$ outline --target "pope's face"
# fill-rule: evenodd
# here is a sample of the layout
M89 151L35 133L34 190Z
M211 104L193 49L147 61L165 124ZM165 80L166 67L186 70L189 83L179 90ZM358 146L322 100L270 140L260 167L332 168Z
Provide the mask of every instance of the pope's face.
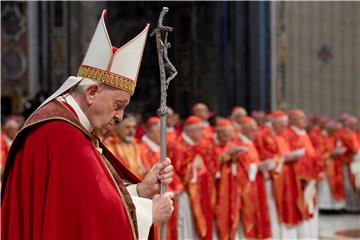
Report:
M131 94L128 92L118 89L110 87L103 87L98 89L94 92L89 92L87 97L89 106L88 111L88 116L89 120L93 127L95 131L101 132L108 128L112 127L115 123L122 120L124 111L130 100Z

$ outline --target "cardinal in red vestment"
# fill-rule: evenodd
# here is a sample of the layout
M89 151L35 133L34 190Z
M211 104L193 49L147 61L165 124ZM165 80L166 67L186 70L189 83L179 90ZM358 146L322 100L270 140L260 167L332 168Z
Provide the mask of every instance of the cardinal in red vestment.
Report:
M317 196L316 191L316 181L319 180L318 177L321 170L321 161L316 153L309 137L305 130L306 124L306 115L301 110L295 109L289 113L290 126L283 136L287 139L291 151L300 156L294 167L294 173L297 179L296 183L299 188L299 191L296 199L299 212L298 216L303 222L301 226L300 237L307 237L314 238L318 237L318 209L316 205L316 200Z
M239 166L238 171L238 181L241 192L241 201L240 216L242 223L245 236L251 238L267 238L271 237L271 228L269 215L269 211L266 194L264 176L262 172L266 170L267 162L261 162L256 148L253 141L257 133L258 127L256 121L250 117L245 117L240 121L241 125L241 131L235 139L236 144L246 149L243 153L239 153L237 157Z
M236 181L236 173L232 170L236 164L235 156L240 150L233 142L234 132L234 128L231 122L226 119L219 119L216 126L215 133L212 137L202 140L200 149L202 158L212 178L210 190L212 202L212 206L218 239L235 239L237 233L239 218L240 190Z
M204 148L206 147L201 140L203 137L203 130L204 126L201 118L194 116L189 116L184 123L184 129L182 133L169 147L169 155L173 161L175 171L180 178L185 189L185 191L180 195L180 199L183 209L181 209L181 221L179 224L179 232L181 232L180 238L184 239L193 238L195 237L201 239L213 239L212 235L213 231L212 224L213 219L211 207L211 195L210 191L211 183L211 177L205 164L204 165L203 152ZM189 226L189 222L194 222L195 228Z

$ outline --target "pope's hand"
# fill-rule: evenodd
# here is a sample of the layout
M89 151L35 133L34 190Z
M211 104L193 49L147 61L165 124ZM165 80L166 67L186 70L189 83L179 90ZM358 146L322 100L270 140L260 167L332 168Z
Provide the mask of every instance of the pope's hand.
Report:
M173 168L171 161L168 157L164 162L159 162L154 165L144 178L142 182L137 185L137 191L139 196L145 198L151 198L156 194L160 192L160 183L168 184L172 182Z
M174 209L173 205L173 201L170 199L174 196L172 192L166 192L165 194L161 196L157 194L153 197L152 202L153 200L153 206L152 210L153 214L153 223L158 223L167 221L171 216L172 213Z

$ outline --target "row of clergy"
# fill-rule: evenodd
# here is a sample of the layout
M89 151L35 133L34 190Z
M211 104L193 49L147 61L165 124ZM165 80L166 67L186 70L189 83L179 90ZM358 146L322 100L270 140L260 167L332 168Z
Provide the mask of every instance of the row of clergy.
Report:
M360 132L357 128L357 119L347 114L339 123L325 118L318 119L307 133L307 118L303 111L296 109L288 113L277 111L266 115L262 122L248 116L243 108L235 106L229 118L217 118L215 126L208 124L209 112L206 104L198 103L192 109L192 115L185 120L181 131L171 125L174 113L171 108L169 112L167 138L167 151L175 170L172 183L167 188L175 193L174 205L175 210L167 225L167 238L172 239L221 239L262 238L297 239L318 237L318 208L331 209L341 209L346 207L350 210L360 210ZM141 178L160 158L160 118L150 117L146 123L146 131L140 140L136 138L137 127L135 116L128 114L104 139L105 144L116 157ZM159 225L154 229L159 235Z

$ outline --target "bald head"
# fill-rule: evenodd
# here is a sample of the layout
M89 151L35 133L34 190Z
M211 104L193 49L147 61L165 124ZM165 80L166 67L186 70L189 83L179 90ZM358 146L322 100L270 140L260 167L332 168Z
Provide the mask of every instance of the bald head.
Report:
M236 121L239 125L241 120L241 119L247 116L248 114L245 108L239 106L235 106L237 107L234 107L231 113L231 117L230 115L231 120Z
M200 118L204 121L207 121L209 118L209 110L206 104L202 103L197 103L193 105L192 110L193 115L194 115Z
M304 112L300 110L296 109L297 110L292 110L289 115L290 124L300 129L305 129L306 125L306 116Z

